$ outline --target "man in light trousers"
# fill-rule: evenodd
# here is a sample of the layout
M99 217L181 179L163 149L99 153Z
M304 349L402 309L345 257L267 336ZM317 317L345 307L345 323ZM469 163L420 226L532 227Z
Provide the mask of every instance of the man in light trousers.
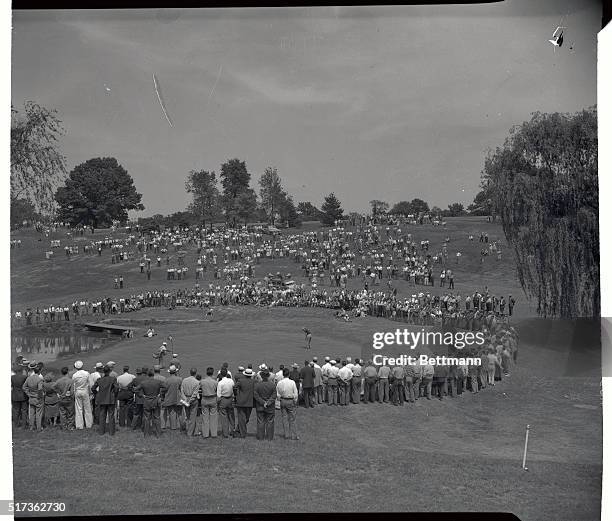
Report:
M77 360L74 365L76 371L73 375L75 399L75 423L76 429L81 430L85 427L89 429L92 425L93 421L90 397L89 373L83 369L83 361Z

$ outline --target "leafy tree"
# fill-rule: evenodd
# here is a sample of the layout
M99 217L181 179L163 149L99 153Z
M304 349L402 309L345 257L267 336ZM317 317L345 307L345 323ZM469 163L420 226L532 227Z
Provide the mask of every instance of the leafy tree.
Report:
M515 254L519 280L526 294L537 299L537 311L541 316L566 318L585 317L598 317L600 312L599 262L597 111L595 107L571 115L558 113L548 114L534 113L529 121L513 128L504 144L486 157L482 175L483 184L489 187L493 207L499 214L505 235Z
M425 213L429 212L429 207L428 203L421 199L415 197L410 203L410 213L415 215L415 216L421 213Z
M212 227L212 220L220 213L220 195L217 186L217 182L216 175L214 171L209 172L204 170L198 171L191 170L189 173L185 186L186 191L192 194L193 199L187 210L192 213L205 228L207 219Z
M335 221L342 219L343 215L343 210L340 202L337 198L333 192L324 198L324 202L321 209L323 214L322 219L323 224L329 225L333 225Z
M444 216L453 217L462 216L460 215L465 215L466 211L465 213L464 205L460 203L453 203L448 206L448 210L444 211Z
M430 210L429 214L430 213L433 216L440 216L443 214L443 210L440 208L436 206L433 206Z
M173 228L178 227L184 228L192 226L198 222L194 215L191 211L179 211L174 213L167 216L164 220L164 224L169 227Z
M159 231L161 225L165 225L165 217L161 214L156 214L151 217L139 217L137 221L143 233L148 233L154 231Z
M97 227L111 224L113 220L118 220L122 223L127 222L128 210L143 210L144 206L140 203L142 195L137 192L132 178L124 168L119 164L115 158L108 157L91 159L75 167L70 173L65 182L65 186L58 188L55 197L59 206L58 217L73 224L83 224Z
M28 199L20 198L18 199L11 199L10 216L10 221L11 227L21 227L24 221L33 221L40 220L41 216L37 213L33 204Z
M259 180L261 202L270 223L274 225L276 214L279 210L280 206L285 202L286 196L282 188L281 180L276 168L268 167Z
M310 202L299 202L297 206L297 213L301 214L302 220L320 220L323 213Z
M234 226L241 213L245 213L248 208L241 212L238 202L239 196L243 195L240 201L250 204L250 197L242 194L249 191L250 175L247 169L245 162L236 158L228 161L221 165L221 170L220 174L223 191L222 198L222 203L225 214L226 220L231 221Z
M371 205L372 211L372 216L375 217L386 214L389 210L389 204L386 202L378 200L372 200L369 204Z
M247 224L249 219L255 214L257 207L257 199L254 189L249 188L239 193L235 199L236 203L236 217L244 221L245 225Z
M407 201L401 201L397 203L396 203L390 211L391 214L394 214L406 216L410 214L411 214L411 204Z
M10 169L10 193L11 201L20 199L28 199L38 211L50 211L54 205L54 191L66 173L65 159L58 147L59 138L65 133L61 120L57 116L57 111L47 109L29 100L25 105L23 114L12 107L11 112Z
M299 226L301 223L299 216L292 197L285 192L283 192L283 196L279 208L279 213L281 217L282 221L287 223L289 227Z
M220 174L224 197L230 195L233 199L241 192L249 186L251 176L247 169L245 162L238 159L231 159L222 165Z
M481 183L481 190L475 197L473 202L466 208L471 215L478 216L492 216L494 220L496 216L493 208L490 190L485 181L484 186Z

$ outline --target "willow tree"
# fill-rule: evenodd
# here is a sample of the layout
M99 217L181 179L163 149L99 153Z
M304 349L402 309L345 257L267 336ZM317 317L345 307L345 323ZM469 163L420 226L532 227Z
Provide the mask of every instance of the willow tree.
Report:
M12 206L21 200L27 200L39 211L51 211L54 205L53 197L57 187L66 174L65 159L58 146L60 137L65 133L62 123L55 110L50 110L33 102L29 101L25 103L23 114L12 107L11 113L10 168L10 194Z
M533 114L531 120L513 128L504 144L486 157L482 177L483 184L487 185L507 239L515 253L519 280L526 294L537 301L537 311L541 316L567 318L600 316L597 153L597 110L593 107L574 114Z

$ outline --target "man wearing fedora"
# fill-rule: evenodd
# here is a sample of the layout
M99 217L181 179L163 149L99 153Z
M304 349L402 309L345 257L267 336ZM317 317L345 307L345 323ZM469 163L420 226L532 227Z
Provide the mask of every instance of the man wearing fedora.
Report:
M236 402L238 430L238 436L245 439L247 435L247 426L254 404L254 389L255 385L254 378L254 371L250 368L246 368L243 373L243 378L241 378L236 382L235 387L237 391L236 396Z

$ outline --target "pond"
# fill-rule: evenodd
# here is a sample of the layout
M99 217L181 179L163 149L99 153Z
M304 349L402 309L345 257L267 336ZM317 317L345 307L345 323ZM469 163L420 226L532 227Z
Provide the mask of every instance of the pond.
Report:
M23 334L12 334L11 356L13 360L20 355L29 360L34 360L46 363L68 357L101 349L107 344L117 341L117 336L110 336L104 333L77 333Z

